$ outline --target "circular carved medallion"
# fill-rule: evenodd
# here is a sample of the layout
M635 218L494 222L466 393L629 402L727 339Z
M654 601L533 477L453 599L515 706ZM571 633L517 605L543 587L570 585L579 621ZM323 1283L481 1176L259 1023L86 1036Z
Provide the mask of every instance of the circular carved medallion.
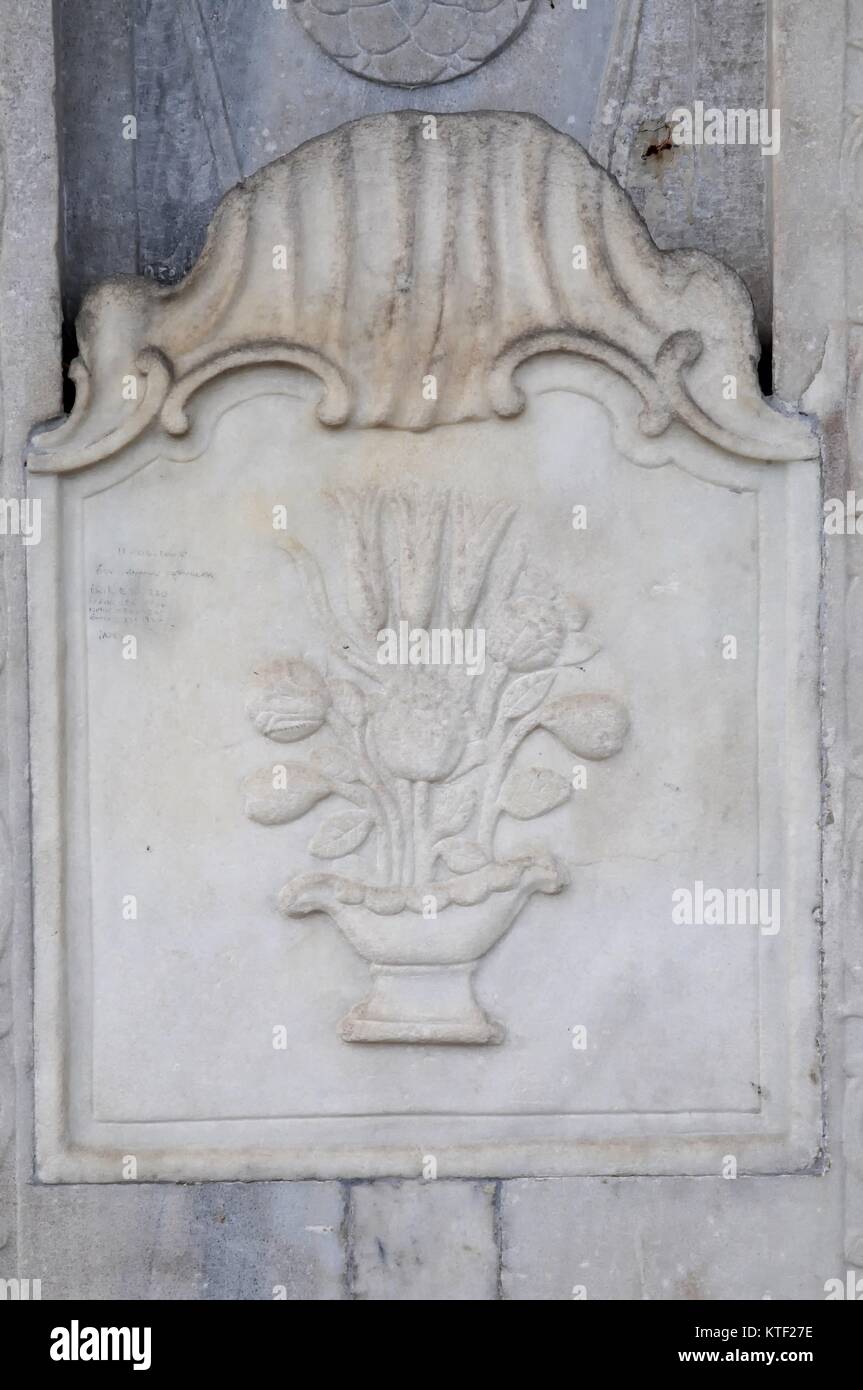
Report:
M306 30L329 56L356 75L386 84L410 87L444 82L471 72L499 51L521 29L533 0L295 0L297 15Z

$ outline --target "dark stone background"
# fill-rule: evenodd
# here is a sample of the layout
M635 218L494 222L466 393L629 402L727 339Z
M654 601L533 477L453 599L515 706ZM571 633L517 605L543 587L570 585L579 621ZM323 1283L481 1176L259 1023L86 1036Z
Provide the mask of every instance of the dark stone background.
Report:
M225 189L305 140L364 114L408 107L435 112L494 108L531 111L583 142L627 187L661 247L697 246L723 258L743 276L756 303L762 340L769 347L770 309L767 192L770 161L755 147L679 149L645 157L665 116L678 104L764 106L767 74L766 0L587 0L586 10L574 10L570 0L536 0L524 29L502 52L469 76L413 91L384 86L348 73L316 45L290 10L273 10L272 0L56 0L63 191L62 224L64 315L71 322L87 287L112 272L143 273L169 283L185 274L201 249L211 214ZM137 117L137 140L123 139L123 117Z

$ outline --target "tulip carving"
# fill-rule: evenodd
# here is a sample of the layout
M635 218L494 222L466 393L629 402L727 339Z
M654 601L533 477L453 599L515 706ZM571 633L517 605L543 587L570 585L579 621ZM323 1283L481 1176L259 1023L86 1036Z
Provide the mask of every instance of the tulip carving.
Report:
M561 891L567 874L549 852L535 849L515 858L499 859L494 840L501 815L523 822L551 813L570 799L570 769L523 765L518 752L533 733L550 734L567 754L603 761L621 750L630 725L626 707L612 693L567 689L569 670L584 667L598 652L583 603L562 592L547 569L527 563L524 542L511 533L517 509L512 505L408 481L395 488L344 489L338 497L345 575L342 600L334 604L315 558L295 539L284 546L302 584L316 626L327 638L332 658L324 670L302 656L283 656L258 667L245 709L257 732L276 745L310 743L309 760L274 761L245 782L245 814L262 826L294 823L329 797L342 803L317 826L307 848L313 861L349 860L350 872L338 874L327 868L299 872L281 889L279 904L288 916L320 909L330 914L362 954L389 970L412 962L472 962L503 932L530 893ZM375 625L397 628L402 620L447 630L470 625L484 635L485 664L470 673L462 666L380 664ZM459 1026L437 1022L435 1035L402 1018L387 1022L366 1013L345 1020L341 1035L352 1040L495 1041L500 1032L467 998ZM424 947L415 921L431 900L443 924ZM493 916L479 908L492 899Z

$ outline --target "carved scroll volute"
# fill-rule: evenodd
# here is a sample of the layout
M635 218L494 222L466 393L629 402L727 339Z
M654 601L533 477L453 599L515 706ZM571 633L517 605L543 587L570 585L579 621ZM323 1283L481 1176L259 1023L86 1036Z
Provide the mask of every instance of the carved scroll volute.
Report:
M203 256L184 283L168 288L132 278L110 281L87 296L79 321L80 358L71 370L79 392L68 422L37 437L28 462L32 471L60 472L97 464L149 431L171 436L188 430L195 394L220 374L273 363L312 373L322 384L317 413L321 424L422 430L446 423L518 414L526 404L515 377L522 361L541 353L567 353L600 363L629 382L641 400L640 425L645 435L660 436L677 420L733 453L763 460L814 457L816 449L804 424L773 411L760 394L754 368L757 349L749 297L735 274L698 252L659 252L625 195L577 143L531 116L497 113L437 117L434 138L425 139L421 114L402 112L362 119L311 142L265 168L227 196L216 215ZM134 395L122 388L128 377L137 383Z

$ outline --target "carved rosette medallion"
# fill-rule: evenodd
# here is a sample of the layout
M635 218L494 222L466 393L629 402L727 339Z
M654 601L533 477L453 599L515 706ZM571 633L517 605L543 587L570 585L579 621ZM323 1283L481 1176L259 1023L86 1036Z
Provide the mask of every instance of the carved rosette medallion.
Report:
M533 0L295 0L296 12L305 29L328 55L353 74L386 84L407 87L438 84L469 73L500 51L522 28Z

